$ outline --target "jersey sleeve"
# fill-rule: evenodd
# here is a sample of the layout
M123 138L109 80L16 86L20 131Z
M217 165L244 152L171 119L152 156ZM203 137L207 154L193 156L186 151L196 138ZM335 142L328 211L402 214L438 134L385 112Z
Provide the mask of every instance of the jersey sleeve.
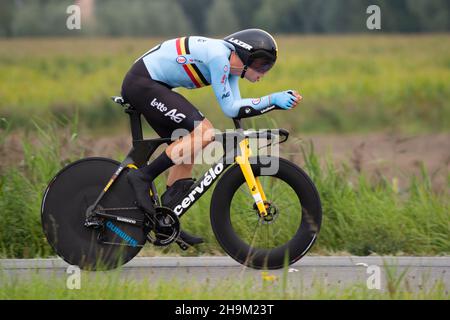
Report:
M238 80L239 82L239 77L237 76L230 75L228 79L233 96L235 100L240 100L241 98L239 86Z
M249 106L257 110L260 110L269 106L270 104L270 96L266 96L258 98L252 98L242 99L240 95L237 76L230 76L230 64L228 59L223 56L218 56L210 60L209 66L211 77L211 83L213 90L222 110L228 117L233 118L237 116L241 107Z

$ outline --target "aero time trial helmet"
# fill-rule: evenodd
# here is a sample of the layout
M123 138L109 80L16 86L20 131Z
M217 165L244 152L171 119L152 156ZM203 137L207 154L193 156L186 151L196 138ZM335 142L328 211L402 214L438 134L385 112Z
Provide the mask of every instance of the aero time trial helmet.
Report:
M277 58L277 54L278 48L275 39L266 31L259 29L246 29L232 34L224 38L225 41L233 45L237 54L244 64L244 69L240 77L243 78L248 67L249 67L259 72L267 72L274 64Z

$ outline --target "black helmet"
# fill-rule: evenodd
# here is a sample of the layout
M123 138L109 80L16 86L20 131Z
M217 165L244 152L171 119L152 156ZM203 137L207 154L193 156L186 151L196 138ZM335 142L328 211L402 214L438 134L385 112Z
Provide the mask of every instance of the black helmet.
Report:
M260 72L266 72L273 66L277 58L277 54L278 48L275 39L266 31L259 29L246 29L232 34L224 38L224 40L233 45L237 54L244 64L244 69L241 76L243 78L248 67Z

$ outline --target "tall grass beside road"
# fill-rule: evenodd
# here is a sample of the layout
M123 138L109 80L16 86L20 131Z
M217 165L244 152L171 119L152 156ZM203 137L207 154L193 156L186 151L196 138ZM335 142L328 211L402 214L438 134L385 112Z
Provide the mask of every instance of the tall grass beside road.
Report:
M2 256L13 257L26 257L47 256L52 254L51 250L42 231L40 216L40 208L42 196L48 182L64 164L82 155L74 151L70 151L70 146L76 138L76 133L69 128L63 133L60 124L56 120L50 125L42 121L32 123L39 137L37 141L32 137L36 134L30 134L22 143L24 158L23 162L3 169L0 173L0 251ZM70 121L76 127L76 117Z
M69 275L63 276L40 276L36 274L30 277L24 277L20 279L8 277L0 271L0 299L17 300L39 299L50 300L104 300L127 299L150 300L249 300L286 300L295 299L368 300L378 299L387 300L449 300L449 294L444 282L440 280L433 283L425 283L419 288L411 288L405 278L398 275L381 280L387 285L387 290L368 289L366 283L361 281L351 285L330 285L323 279L318 279L308 286L297 283L292 283L287 272L280 278L262 274L260 281L251 278L233 279L228 278L218 281L200 281L193 279L159 279L155 281L150 272L148 278L140 280L130 279L125 279L119 275L125 270L117 270L106 273L95 273L81 272L80 289L68 289L67 284Z
M310 146L303 145L304 168L309 174L319 190L323 207L323 223L317 242L313 247L312 252L323 254L346 252L357 255L379 254L437 255L450 253L450 206L447 188L441 192L434 192L430 186L428 175L424 169L422 176L412 178L408 188L399 190L394 182L382 177L376 180L370 179L354 169L344 166L335 166L331 159L325 165L321 165L318 157ZM0 171L0 254L4 257L28 258L54 255L46 241L40 225L40 205L45 188L53 176L67 163L83 156L83 149L77 141L76 125L68 121L64 125L69 128L63 129L55 125L56 121L51 125L34 122L36 129L23 140L24 162L4 169ZM213 187L197 202L181 220L184 229L203 236L206 242L184 253L175 244L162 250L148 245L141 253L145 255L166 254L194 255L203 254L224 254L214 237L210 226L209 215L209 205ZM162 177L157 179L157 186L161 193L166 182ZM202 165L196 171L197 175L203 173L206 167ZM38 132L38 139L31 143L34 133Z
M367 255L372 253L385 254L397 254L428 255L450 253L450 202L448 196L450 184L450 176L447 182L447 188L439 194L432 191L429 176L424 168L420 177L412 177L408 188L400 190L396 182L395 178L390 180L382 176L377 179L370 179L363 173L358 172L347 166L337 167L330 158L325 167L319 165L319 159L315 154L312 146L304 146L303 151L307 171L311 176L320 193L324 209L323 227L320 233L317 249L322 248L333 251L339 251L344 250L357 255Z

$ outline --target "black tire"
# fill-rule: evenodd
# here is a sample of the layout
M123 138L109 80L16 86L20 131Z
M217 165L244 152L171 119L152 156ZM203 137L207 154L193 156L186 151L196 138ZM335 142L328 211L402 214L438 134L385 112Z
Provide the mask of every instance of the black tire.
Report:
M220 179L212 195L210 216L213 231L217 240L226 253L241 264L257 269L278 269L296 262L307 253L315 241L321 227L322 211L319 195L313 183L304 171L294 164L284 159L279 158L279 169L274 173L264 173L261 169L267 167L268 162L277 158L265 156L260 158L254 163L255 158L251 158L252 168L255 176L259 177L268 201L274 199L272 204L276 206L288 203L283 210L278 210L276 217L270 224L261 224L257 213L253 206L254 202L251 196L239 165L235 164ZM262 226L275 227L276 223L283 223L277 226L282 232L264 235L260 237L257 230ZM271 193L270 186L281 185L283 188ZM246 230L250 231L250 242L246 237ZM286 200L275 200L279 196ZM245 189L249 195L244 197ZM261 243L255 242L261 237ZM246 227L250 225L253 229Z
M97 238L100 231L84 226L87 207L92 205L119 166L119 162L105 158L87 158L69 164L56 175L48 185L43 198L41 208L41 216L43 229L48 241L57 254L70 264L77 265L82 269L93 270L105 270L114 268L131 260L140 250L146 239L144 232L142 228L119 222L109 221L120 229L110 228L105 228L104 239L108 242L119 243L123 245L113 245L100 243ZM128 169L124 169L99 204L105 208L118 207L133 207L135 198L133 193L129 187L125 174ZM124 216L139 219L144 219L141 210L132 211L122 212ZM124 237L119 237L118 232L113 232L111 229L120 230L133 239L133 246L125 245Z

